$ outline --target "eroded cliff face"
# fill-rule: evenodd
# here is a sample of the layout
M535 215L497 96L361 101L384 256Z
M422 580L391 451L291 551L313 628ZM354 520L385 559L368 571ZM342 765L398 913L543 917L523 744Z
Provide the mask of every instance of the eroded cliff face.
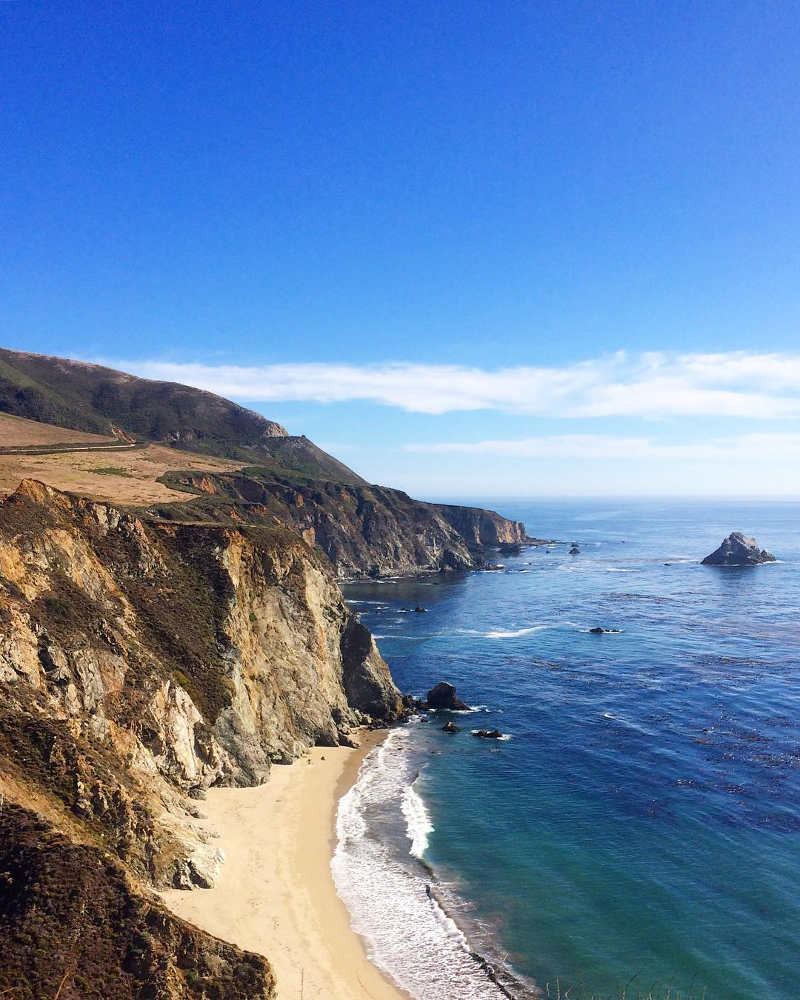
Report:
M417 501L398 490L377 486L363 486L321 481L291 481L255 468L239 473L212 475L183 472L169 473L163 480L172 488L197 494L197 500L184 504L158 506L158 516L274 524L276 520L300 533L309 543L318 545L331 561L339 578L374 576L412 575L425 572L473 569L484 565L486 549L502 544L523 544L529 540L523 524L508 520L493 511Z
M64 828L113 851L129 868L157 884L211 884L221 859L217 846L201 831L194 802L209 785L258 783L266 779L272 762L292 760L310 745L349 742L356 725L398 718L401 699L368 631L358 624L345 605L328 564L295 533L282 527L149 523L112 506L71 496L28 480L0 506L0 755L4 793L26 805L34 804Z

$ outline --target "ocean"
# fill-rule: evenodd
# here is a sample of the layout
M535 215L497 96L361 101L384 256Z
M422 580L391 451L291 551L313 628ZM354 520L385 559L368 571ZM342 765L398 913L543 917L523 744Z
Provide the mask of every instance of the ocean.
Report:
M332 874L373 960L417 1000L545 996L796 1000L800 987L800 505L785 501L617 500L477 501L527 525L528 533L560 542L501 558L503 571L346 585L345 596L374 634L401 690L421 696L440 679L452 682L472 712L423 716L396 730L366 759L356 784L340 803ZM699 564L734 529L753 535L780 561L748 569L711 568ZM501 729L503 741L481 740L471 733L475 728ZM450 717L462 730L453 736L440 728ZM620 631L596 635L588 630L597 626Z

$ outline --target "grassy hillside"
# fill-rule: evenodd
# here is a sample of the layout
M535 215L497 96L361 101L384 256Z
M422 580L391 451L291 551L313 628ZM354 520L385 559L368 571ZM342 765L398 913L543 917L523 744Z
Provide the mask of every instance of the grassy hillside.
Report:
M146 380L96 365L57 358L0 349L0 411L42 422L96 434L111 435L121 430L140 439L177 444L223 454L238 448L255 448L266 438L287 435L283 428L259 415L213 394L178 384Z
M273 466L316 478L352 484L364 482L356 474L303 437L290 437L282 426L217 395L181 384L147 380L90 363L0 349L0 413L92 434L159 443L183 450Z

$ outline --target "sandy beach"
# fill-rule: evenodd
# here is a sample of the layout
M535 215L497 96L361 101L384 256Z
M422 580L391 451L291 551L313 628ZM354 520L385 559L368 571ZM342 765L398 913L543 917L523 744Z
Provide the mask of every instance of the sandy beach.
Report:
M240 789L211 789L201 807L208 820L208 827L216 831L226 860L215 888L164 892L161 897L175 913L217 936L268 957L278 978L278 1000L408 1000L407 994L392 985L368 959L362 941L351 928L348 912L336 893L330 870L338 800L353 783L364 755L386 735L365 732L360 750L344 748L313 748L308 755L289 766L274 766L269 781L261 787Z

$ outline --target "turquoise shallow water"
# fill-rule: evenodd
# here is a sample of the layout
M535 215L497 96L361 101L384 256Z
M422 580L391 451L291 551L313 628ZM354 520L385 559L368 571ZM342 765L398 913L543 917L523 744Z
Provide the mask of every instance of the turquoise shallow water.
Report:
M533 535L580 543L581 555L569 557L566 544L502 559L505 572L468 574L455 579L349 585L346 594L375 635L401 689L422 695L436 680L449 679L476 712L455 718L463 732L449 737L436 718L407 727L365 769L358 802L348 802L355 833L340 829L341 843L359 846L339 856L341 883L386 873L384 897L346 900L377 961L391 970L417 957L426 974L403 983L415 996L443 996L434 971L438 933L462 956L472 947L515 978L503 980L512 995L536 995L532 983L574 989L570 996L616 996L627 982L629 998L654 987L656 995L706 996L706 1000L794 1000L800 993L800 530L796 503L616 501L494 502L490 505L525 524ZM782 561L740 571L703 567L698 562L733 529L752 533ZM445 994L453 998L500 995L483 968L467 958ZM477 727L500 728L510 740L486 743L469 734ZM593 625L621 629L617 634L591 635ZM429 610L423 615L401 610L419 602ZM433 966L424 966L425 949L434 951Z

